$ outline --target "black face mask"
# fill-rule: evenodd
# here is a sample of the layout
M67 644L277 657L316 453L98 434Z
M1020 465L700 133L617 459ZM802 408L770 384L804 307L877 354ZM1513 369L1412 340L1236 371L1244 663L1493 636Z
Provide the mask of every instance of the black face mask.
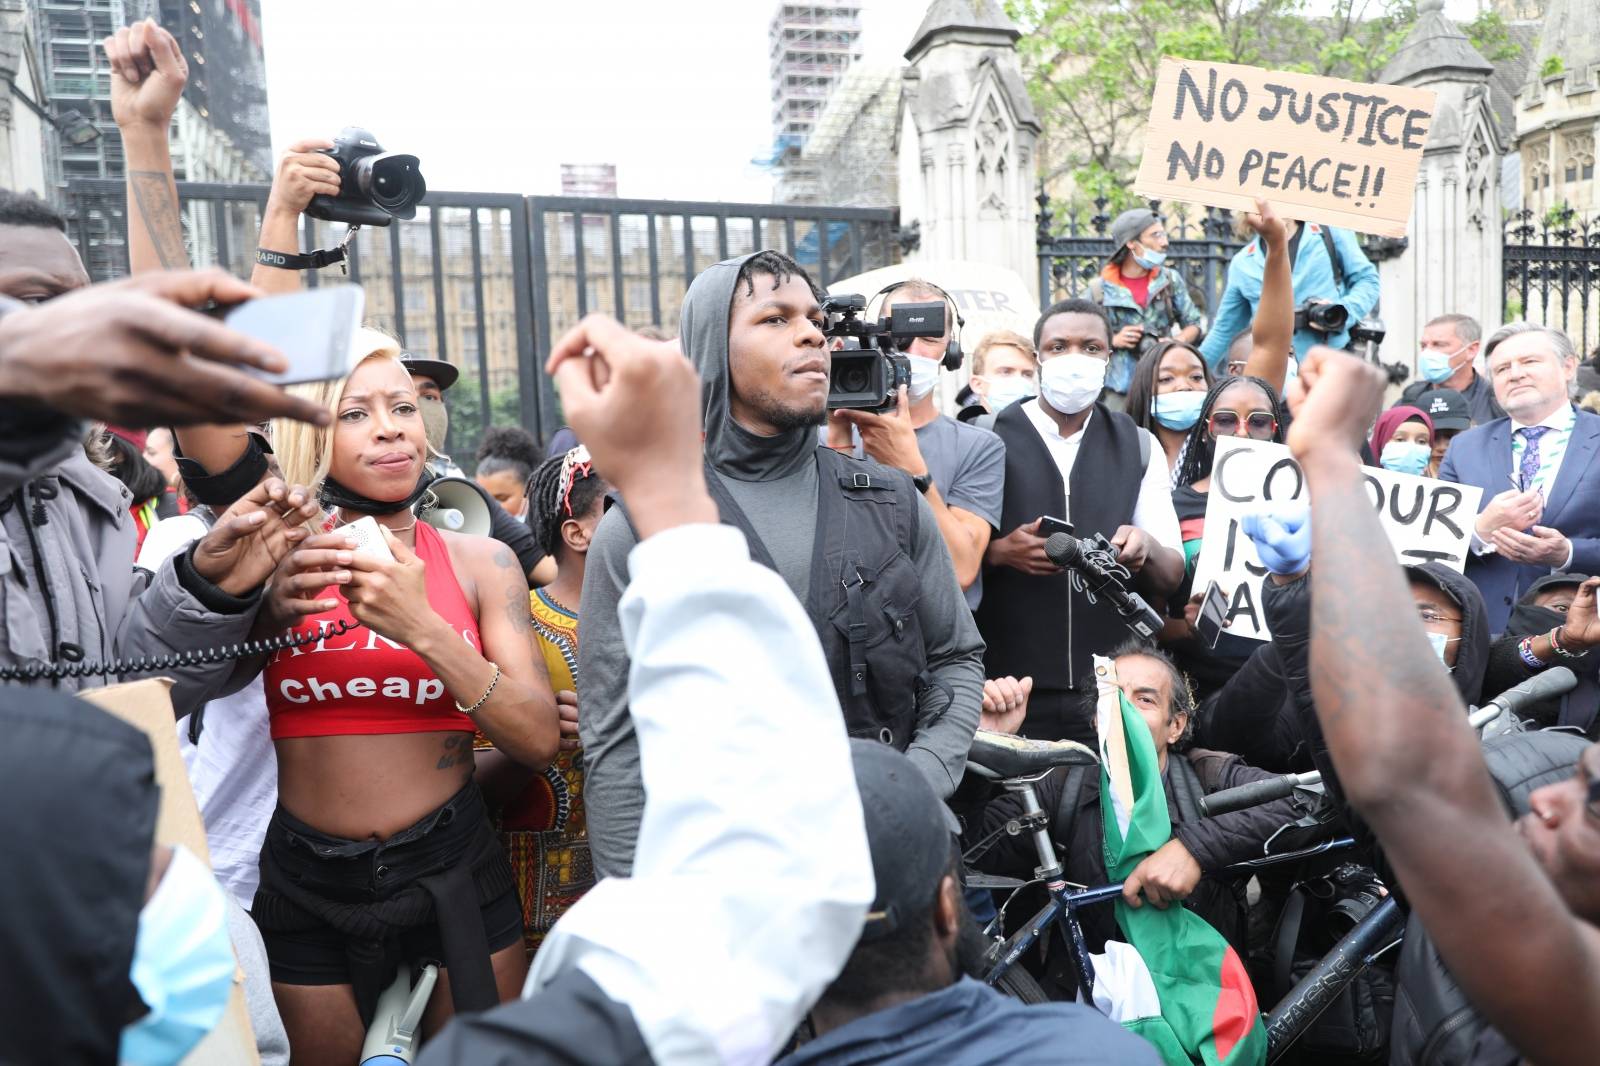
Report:
M1529 604L1519 604L1513 608L1504 633L1509 636L1523 637L1546 634L1564 624L1566 620L1566 615L1550 608Z
M327 509L344 509L367 515L389 515L411 508L427 491L433 479L432 475L424 471L412 492L405 498L395 501L379 501L354 492L330 476L324 479L319 495L319 501Z

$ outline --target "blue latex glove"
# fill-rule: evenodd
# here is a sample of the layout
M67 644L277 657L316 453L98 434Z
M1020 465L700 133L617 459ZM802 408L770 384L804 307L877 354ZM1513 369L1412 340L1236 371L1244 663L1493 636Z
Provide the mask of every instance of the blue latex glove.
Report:
M1287 576L1300 573L1309 566L1311 551L1311 527L1309 507L1305 503L1293 502L1269 506L1243 516L1240 521L1240 530L1251 540L1262 563L1274 574Z

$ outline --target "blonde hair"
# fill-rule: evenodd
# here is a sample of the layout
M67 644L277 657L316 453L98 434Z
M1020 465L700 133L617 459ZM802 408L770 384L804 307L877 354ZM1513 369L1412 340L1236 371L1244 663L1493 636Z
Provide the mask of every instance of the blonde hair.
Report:
M271 439L283 479L288 485L303 485L314 490L319 489L331 466L334 437L333 426L321 427L280 417L271 422ZM386 358L404 367L399 358L401 348L397 340L377 329L362 327L352 339L350 368L344 377L327 381L288 386L286 392L326 408L336 418L340 401L355 370L371 359Z
M985 335L979 343L972 356L970 373L980 375L984 373L989 351L995 347L1010 347L1018 349L1030 358L1037 359L1034 347L1028 338L1018 333L1007 330L997 330Z

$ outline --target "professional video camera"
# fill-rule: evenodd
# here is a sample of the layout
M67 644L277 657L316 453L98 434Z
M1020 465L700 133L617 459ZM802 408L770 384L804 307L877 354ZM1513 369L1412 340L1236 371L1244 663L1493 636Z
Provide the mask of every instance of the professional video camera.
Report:
M1347 307L1337 303L1313 303L1308 301L1295 309L1293 328L1297 332L1312 328L1332 335L1343 331L1348 321L1349 313Z
M345 127L337 137L333 148L319 150L339 163L340 191L337 196L319 194L313 197L305 212L309 217L354 225L388 226L392 218L412 219L426 192L426 186L416 156L385 152L372 133L357 127Z
M866 297L856 294L825 297L822 306L828 320L823 331L831 343L836 340L843 343L832 351L827 409L886 410L895 407L899 388L910 383L910 362L902 352L916 337L942 338L946 332L946 305L944 301L898 303L876 322L865 321L860 317L866 307Z

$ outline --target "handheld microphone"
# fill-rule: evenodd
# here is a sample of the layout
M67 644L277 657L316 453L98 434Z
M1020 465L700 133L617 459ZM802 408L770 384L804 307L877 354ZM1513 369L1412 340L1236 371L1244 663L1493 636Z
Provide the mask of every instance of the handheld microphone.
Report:
M1054 533L1046 540L1045 551L1048 558L1057 565L1074 571L1083 581L1092 596L1104 596L1116 610L1127 626L1144 639L1154 640L1164 623L1161 615L1126 585L1131 576L1128 570L1116 562L1115 549L1100 535L1088 543L1065 533Z

